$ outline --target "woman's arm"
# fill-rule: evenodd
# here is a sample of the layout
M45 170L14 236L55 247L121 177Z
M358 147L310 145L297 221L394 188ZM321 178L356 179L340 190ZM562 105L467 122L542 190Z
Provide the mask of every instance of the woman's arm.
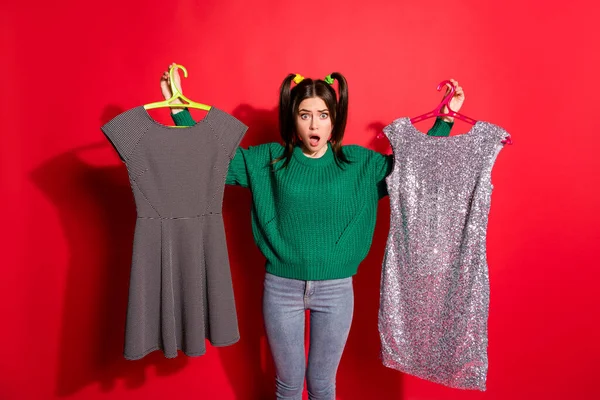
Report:
M436 118L436 119L433 125L427 133L428 136L432 136L441 137L449 136L454 123L446 121L441 118Z

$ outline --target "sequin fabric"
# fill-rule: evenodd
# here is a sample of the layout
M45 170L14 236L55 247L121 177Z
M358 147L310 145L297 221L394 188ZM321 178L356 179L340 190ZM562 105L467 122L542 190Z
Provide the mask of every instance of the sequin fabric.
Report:
M488 365L487 350L487 326L489 302L489 281L486 257L486 234L492 189L491 170L497 156L503 146L501 142L508 134L502 128L487 122L477 122L467 134L448 137L430 137L417 130L407 118L399 118L384 129L394 151L394 167L392 173L386 178L390 200L390 229L385 254L381 282L379 324L383 365L431 381L457 388L485 390Z

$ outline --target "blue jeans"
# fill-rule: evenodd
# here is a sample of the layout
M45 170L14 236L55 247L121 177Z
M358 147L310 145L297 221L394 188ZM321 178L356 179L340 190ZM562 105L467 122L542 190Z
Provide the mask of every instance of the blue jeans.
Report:
M276 371L276 393L277 399L301 400L305 374L309 399L314 400L328 399L335 400L335 383L336 373L351 325L354 300L352 278L317 281L305 281L280 277L267 273L264 282L263 311L267 337L274 360ZM305 310L310 310L310 344L308 356L308 366L306 367L304 340L305 328Z

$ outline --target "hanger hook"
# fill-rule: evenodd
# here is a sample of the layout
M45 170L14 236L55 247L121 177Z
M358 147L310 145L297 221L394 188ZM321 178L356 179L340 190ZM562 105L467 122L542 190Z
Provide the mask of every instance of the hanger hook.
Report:
M447 85L451 86L450 87L450 93L446 96L443 99L438 108L439 112L445 106L447 106L449 115L451 113L455 113L455 111L451 109L449 103L450 101L453 97L456 90L454 86L450 80L444 80L438 85L437 90L440 91Z
M169 72L170 78L170 82L171 90L173 97L178 96L176 95L182 94L181 93L178 88L176 88L174 81L174 74L177 73L177 68L179 68L183 71L185 79L186 78L188 77L188 73L186 68L182 65L178 64L174 64L171 68Z

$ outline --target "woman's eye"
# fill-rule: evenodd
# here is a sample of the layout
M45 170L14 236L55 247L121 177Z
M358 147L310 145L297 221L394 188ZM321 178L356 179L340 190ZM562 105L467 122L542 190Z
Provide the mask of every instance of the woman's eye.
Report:
M330 116L326 113L322 113L321 115L321 119L326 119Z
M306 120L310 117L309 116L308 114L301 114L300 117L301 119Z

